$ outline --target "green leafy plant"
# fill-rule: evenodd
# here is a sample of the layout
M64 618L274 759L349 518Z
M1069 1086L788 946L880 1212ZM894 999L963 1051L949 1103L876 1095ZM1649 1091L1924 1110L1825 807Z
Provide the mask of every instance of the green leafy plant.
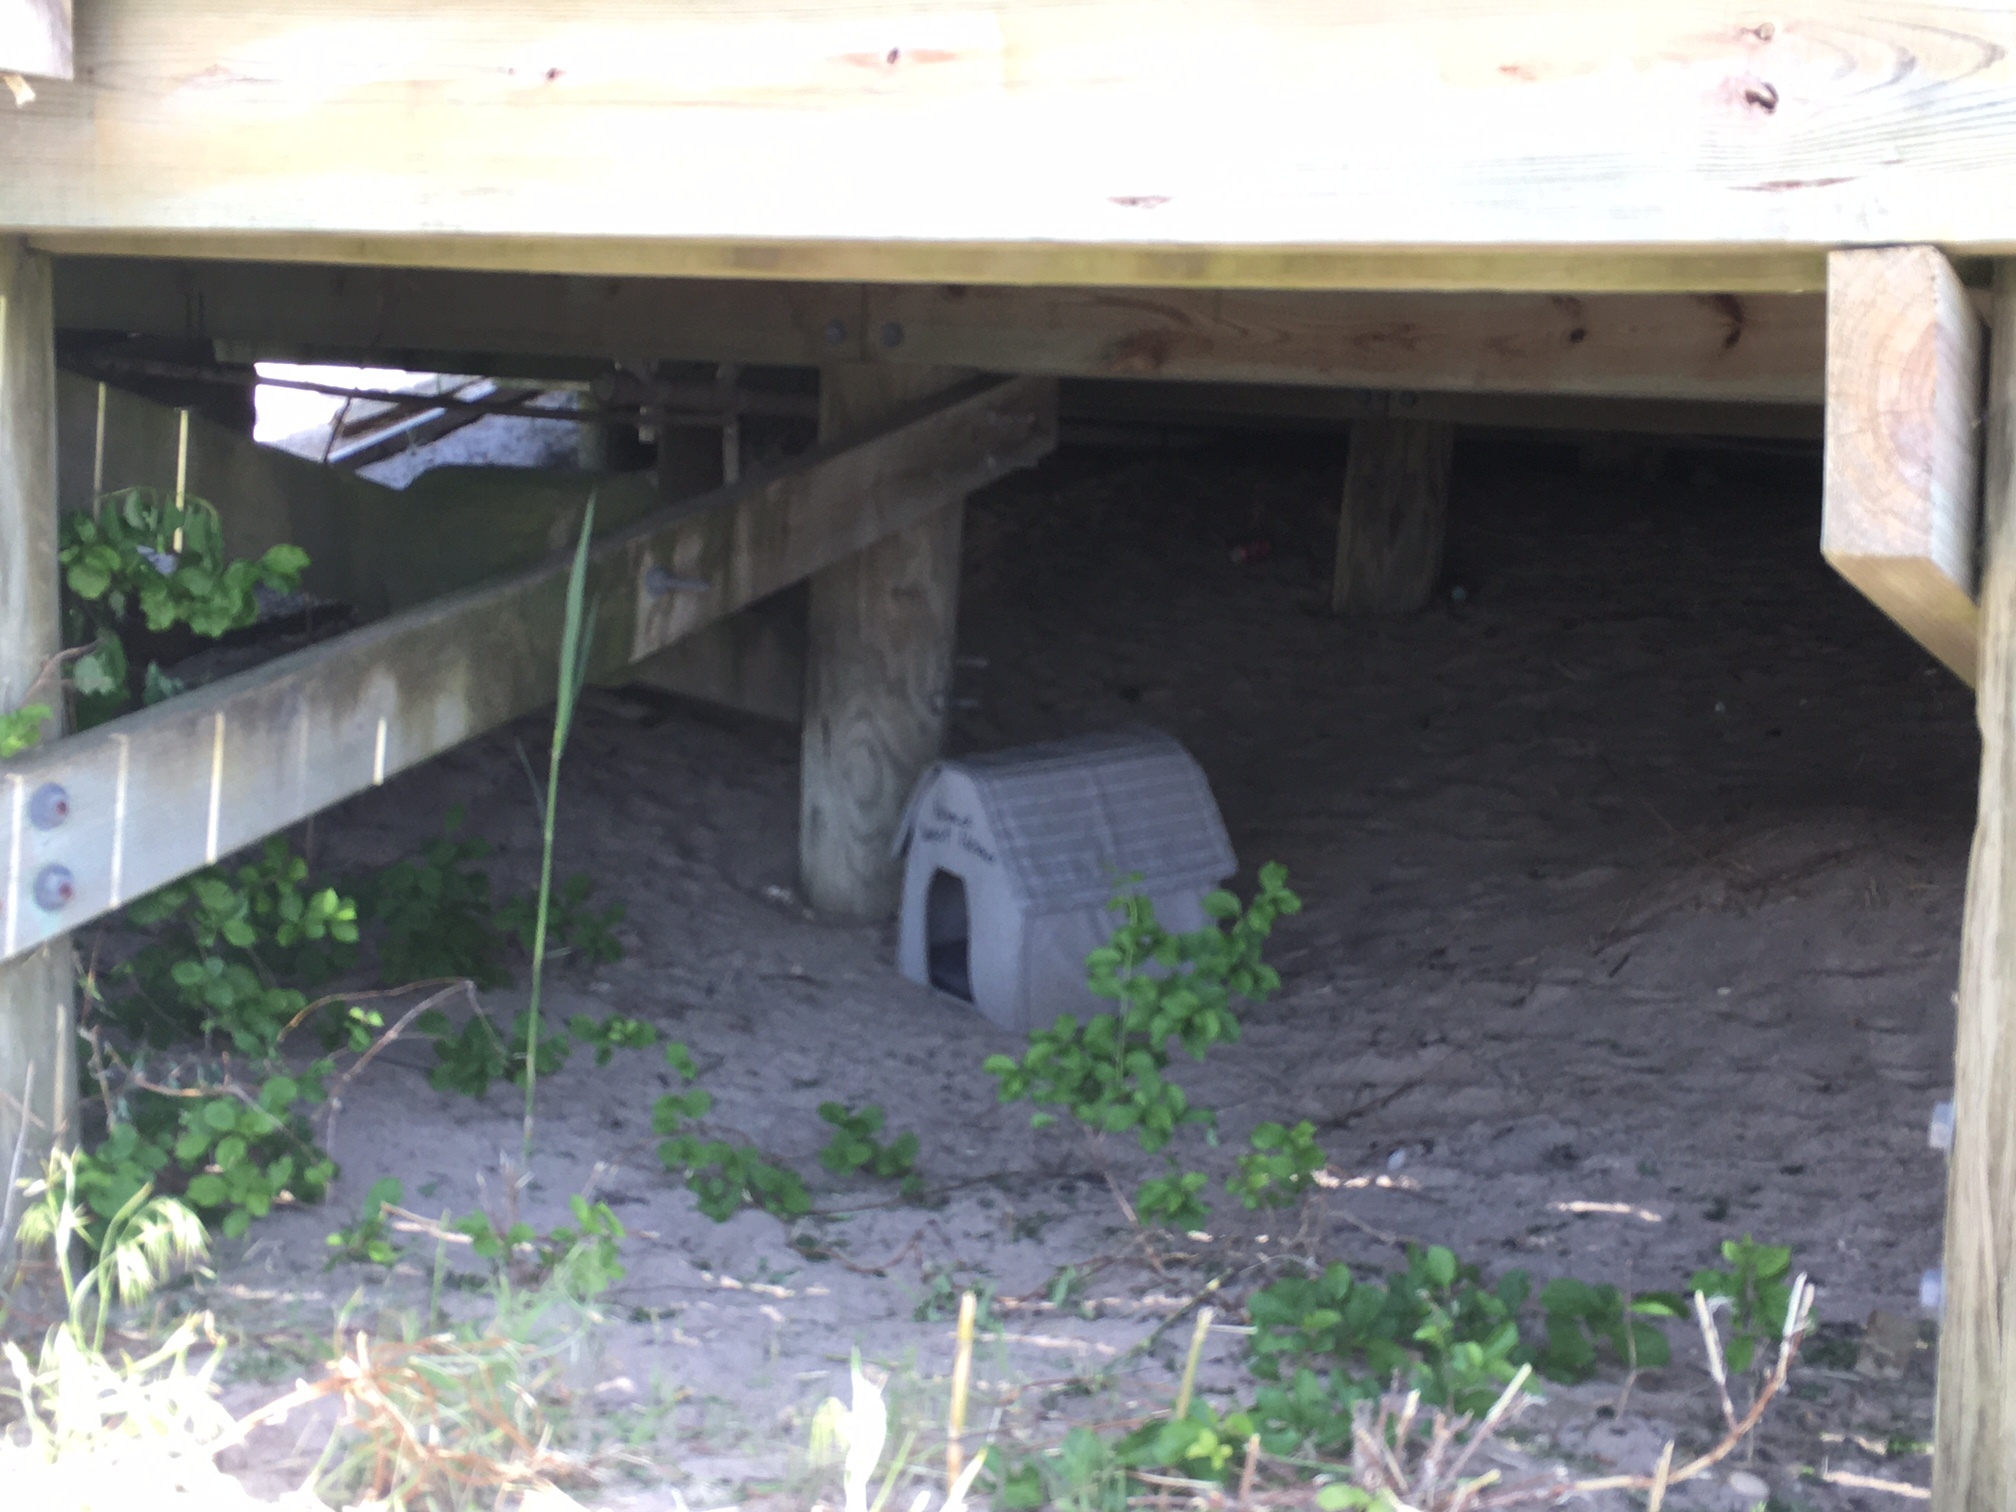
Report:
M1206 1173L1181 1170L1172 1162L1164 1175L1145 1179L1138 1188L1134 1200L1135 1216L1142 1222L1185 1231L1198 1229L1209 1221L1209 1210L1200 1197L1210 1181Z
M31 703L0 715L0 760L7 759L39 744L44 726L53 716L50 706L40 703Z
M467 817L459 804L447 811L441 833L415 857L390 864L357 884L361 907L378 929L377 947L381 981L389 985L411 981L461 977L471 979L480 989L507 985L511 976L503 961L504 938L496 926L489 875L475 865L491 856L491 847L481 839L457 837Z
M1729 1368L1738 1375L1748 1371L1756 1358L1759 1345L1779 1338L1792 1300L1790 1247L1760 1244L1747 1234L1740 1240L1726 1240L1720 1250L1728 1269L1700 1269L1689 1279L1688 1291L1702 1293L1712 1301L1726 1304L1731 1314L1732 1335L1724 1349Z
M883 1144L878 1138L886 1119L880 1104L870 1104L858 1111L836 1101L820 1103L816 1113L836 1131L819 1153L820 1164L838 1177L860 1173L901 1182L904 1197L914 1199L922 1195L922 1184L915 1169L919 1146L918 1135L908 1131Z
M1021 1059L999 1054L984 1062L1004 1102L1027 1100L1037 1104L1036 1125L1055 1121L1046 1108L1060 1107L1097 1134L1130 1133L1149 1154L1163 1149L1182 1125L1213 1123L1214 1114L1191 1106L1182 1088L1166 1077L1173 1042L1194 1059L1202 1059L1212 1045L1236 1040L1240 1031L1233 1000L1262 1001L1279 987L1279 976L1261 955L1277 917L1300 910L1300 900L1286 888L1286 868L1270 863L1260 871L1258 892L1244 909L1230 892L1216 891L1203 900L1212 923L1196 931L1171 933L1158 924L1151 899L1135 893L1117 896L1112 906L1120 921L1107 942L1087 957L1088 984L1095 994L1119 1002L1119 1012L1096 1014L1082 1025L1069 1014L1033 1036ZM1143 1186L1134 1208L1142 1219L1193 1227L1204 1211L1189 1173L1173 1173Z
M404 1200L404 1184L395 1177L383 1177L374 1182L366 1194L357 1222L329 1235L326 1242L331 1251L330 1265L345 1261L391 1267L403 1256L404 1251L393 1242L384 1210L388 1205L396 1206Z
M543 1235L521 1219L500 1221L481 1211L456 1220L452 1229L470 1238L472 1253L489 1262L500 1273L514 1265L524 1280L557 1279L569 1295L584 1300L593 1299L626 1275L619 1249L627 1231L607 1204L576 1193L568 1199L576 1227L558 1226Z
M1248 1211L1263 1207L1276 1208L1294 1205L1314 1184L1314 1177L1327 1166L1327 1156L1315 1139L1313 1124L1305 1120L1290 1128L1274 1122L1262 1122L1250 1135L1251 1153L1238 1157L1236 1173L1226 1180L1227 1189Z
M528 1044L537 1056L537 1074L551 1074L563 1068L573 1048L564 1032L541 1033L534 1044L531 1040L532 1014L521 1010L507 1031L500 1032L480 1009L456 1028L442 1010L432 1008L415 1019L414 1031L433 1042L437 1062L427 1078L434 1089L482 1099L493 1082L503 1080L522 1088L528 1083L527 1058Z
M325 980L351 961L358 936L355 904L331 887L312 884L306 863L274 836L252 861L236 867L214 866L134 901L124 919L151 939L112 975L115 991L104 1006L114 1022L140 1038L157 1041L185 1036L228 1039L240 1053L268 1060L276 1054L279 1040L303 1015L309 1000L296 987L280 985L283 977L312 982ZM325 1005L340 1017L340 1004Z
M1463 1264L1445 1247L1409 1249L1407 1269L1390 1275L1384 1285L1359 1281L1340 1263L1315 1276L1286 1278L1252 1295L1247 1306L1254 1325L1250 1362L1255 1375L1268 1384L1259 1392L1256 1410L1265 1447L1290 1454L1305 1445L1322 1451L1350 1444L1352 1406L1375 1398L1397 1376L1426 1401L1467 1413L1486 1410L1518 1370L1520 1343L1517 1319L1530 1286L1524 1272L1509 1272L1488 1290L1477 1267Z
M277 1202L288 1201L320 1202L336 1172L334 1162L314 1144L305 1118L297 1110L297 1103L318 1101L321 1093L313 1073L301 1080L285 1075L267 1078L254 1101L227 1094L188 1100L172 1150L176 1162L191 1174L183 1195L188 1204L229 1238L242 1237L254 1219L264 1217Z
M590 877L575 873L552 890L546 934L549 947L555 944L584 959L607 964L622 959L622 948L613 931L626 915L621 902L596 911L586 903L595 888ZM537 893L507 900L496 911L496 926L522 951L533 954L533 932L537 925Z
M701 1122L713 1108L712 1094L692 1085L698 1071L686 1046L676 1042L666 1045L665 1060L689 1084L686 1090L660 1095L653 1107L653 1131L662 1136L656 1152L665 1170L681 1177L695 1194L700 1212L717 1222L725 1222L744 1206L756 1206L782 1219L801 1216L810 1210L810 1198L802 1179L787 1167L771 1162L752 1146L709 1136Z
M586 1015L575 1015L568 1020L568 1030L576 1038L594 1049L596 1066L606 1066L619 1050L653 1048L661 1042L662 1036L657 1027L633 1018L611 1015L598 1022Z
M259 612L257 591L296 592L309 559L300 548L282 543L255 559L227 560L217 510L204 500L147 488L132 488L105 497L94 512L66 513L60 527L59 561L68 594L66 640L71 644L95 643L72 667L81 724L90 725L123 711L137 698L153 703L176 687L151 663L141 688L132 687L125 642L142 629L158 635L183 625L196 636L214 639L255 622Z
M1599 1346L1607 1345L1616 1360L1632 1369L1657 1369L1671 1362L1671 1348L1666 1335L1650 1320L1682 1317L1685 1305L1676 1293L1648 1293L1627 1300L1615 1285L1593 1285L1569 1278L1557 1278L1542 1286L1538 1299L1545 1321L1545 1347L1534 1356L1535 1367L1552 1380L1572 1383L1588 1378L1597 1369Z

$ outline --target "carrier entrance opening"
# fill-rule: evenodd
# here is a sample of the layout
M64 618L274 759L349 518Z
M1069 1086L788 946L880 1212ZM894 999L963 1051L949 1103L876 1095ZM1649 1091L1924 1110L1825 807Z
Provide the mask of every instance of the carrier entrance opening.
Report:
M931 875L926 898L926 940L929 978L932 986L968 1002L973 1001L970 962L970 915L964 880L942 869Z

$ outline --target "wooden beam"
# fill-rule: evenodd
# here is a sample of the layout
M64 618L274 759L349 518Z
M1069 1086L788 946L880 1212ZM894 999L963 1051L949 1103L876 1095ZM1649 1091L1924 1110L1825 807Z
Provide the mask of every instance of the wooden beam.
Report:
M67 80L74 78L72 0L0 0L0 72Z
M1347 614L1387 614L1411 612L1425 606L1441 573L1455 428L1446 422L1398 418L1370 418L1353 423L1347 456L1332 591L1332 611Z
M946 365L1053 375L1421 390L1818 404L1823 390L1825 300L1815 295L1545 295L915 286L571 277L69 257L58 262L58 317L62 326L223 341L261 356L395 358L410 352L710 360L801 365L835 362Z
M964 497L819 573L810 580L801 747L800 881L806 900L821 912L858 919L884 918L895 909L902 867L892 848L905 804L919 777L940 752L948 709L956 629ZM822 373L820 430L830 442L871 429L890 412L961 382L957 370L847 366Z
M854 0L751 0L732 6L605 0L499 10L441 0L96 0L77 39L77 82L50 85L34 109L0 113L0 221L52 248L565 272L1014 284L1731 291L1819 289L1825 249L1849 243L1936 243L1969 255L2016 249L2016 13L1985 0L1876 0L1755 16L1716 0L1530 0L1481 10L1472 0L1423 0L1401 9L1331 0L1188 6L1178 26L1139 0L1033 0L871 7Z
M1982 374L1982 325L1949 263L1937 248L1916 246L1835 252L1830 258L1828 376L1822 554L1844 577L1966 682L1975 681L1978 629L1975 599Z
M1932 1499L1933 1512L2000 1512L2016 1504L2016 1116L2016 833L2016 263L2004 262L1998 270L1984 471L1985 567L1982 591L1982 648L1977 705L1982 751L1978 817L1967 887L1955 1045L1955 1122L1949 1162Z
M1468 393L1248 384L1066 379L1060 383L1060 412L1067 420L1076 419L1339 431L1368 416L1436 420L1480 428L1582 432L1637 432L1683 438L1720 438L1820 442L1824 433L1821 406L1522 394Z
M61 713L61 699L41 677L60 644L57 571L56 436L53 328L48 260L0 237L0 711L42 701ZM35 1123L26 1147L39 1153L67 1120L74 1076L70 1059L73 982L69 945L51 933L0 966L0 1152L0 1162L12 1161L25 1112ZM65 826L49 806L32 802L40 784L17 773L0 778L0 798L17 868L24 846L63 832ZM11 1234L0 1232L0 1253L10 1248ZM44 736L54 735L61 725L51 723Z
M13 958L82 923L543 703L552 698L567 564L564 554L520 575L444 598L0 765L0 778L18 793L55 781L67 791L71 817L55 831L37 831L15 806L6 820L11 859L0 904L0 960ZM782 469L754 474L703 499L653 515L601 542L594 550L596 671L628 664L936 513L981 484L1040 459L1055 445L1054 385L1040 378L981 383L898 413L854 444L821 446ZM53 909L35 886L54 867L66 868L74 894Z

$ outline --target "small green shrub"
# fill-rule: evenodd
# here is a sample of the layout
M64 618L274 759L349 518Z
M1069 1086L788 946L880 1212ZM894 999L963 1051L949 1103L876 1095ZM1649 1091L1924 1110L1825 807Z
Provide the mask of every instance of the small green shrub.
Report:
M1275 1208L1293 1206L1314 1184L1314 1177L1327 1166L1327 1156L1315 1140L1313 1123L1302 1121L1291 1128L1265 1121L1254 1129L1250 1137L1251 1153L1238 1157L1236 1174L1227 1179L1227 1190L1249 1211L1262 1207Z
M522 1089L527 1072L527 1043L531 1022L529 1011L521 1011L502 1035L480 1009L456 1029L443 1011L432 1008L415 1020L415 1031L433 1042L437 1062L427 1078L433 1089L482 1099L494 1081L506 1081ZM538 1075L546 1075L559 1071L571 1056L572 1046L564 1031L545 1032L542 1026L536 1049Z
M71 664L80 725L89 726L126 711L137 695L149 704L180 689L151 662L140 689L132 688L125 640L143 628L158 635L180 625L199 637L214 639L255 622L259 612L256 590L296 592L309 559L296 545L275 545L256 560L227 560L217 510L204 500L138 487L106 496L95 513L73 512L62 516L58 556L66 591L65 638L69 644L92 643L93 649Z
M458 805L445 816L441 835L426 845L417 857L392 863L358 884L364 911L379 930L377 945L381 980L387 985L423 980L463 977L486 989L507 985L511 978L502 956L504 940L496 924L489 875L475 865L492 855L490 844L477 838L457 838L466 814Z
M1790 1247L1758 1244L1747 1234L1740 1240L1724 1240L1720 1250L1728 1269L1699 1269L1688 1281L1689 1292L1700 1292L1712 1300L1726 1300L1731 1317L1732 1335L1725 1348L1728 1366L1736 1375L1748 1371L1756 1359L1759 1344L1767 1345L1781 1336L1791 1299L1790 1273L1792 1252Z
M1661 1368L1670 1362L1671 1347L1664 1333L1649 1320L1682 1317L1685 1303L1674 1293L1649 1293L1626 1300L1614 1285L1592 1285L1568 1277L1546 1282L1537 1299L1544 1316L1545 1346L1534 1357L1535 1368L1551 1379L1570 1383L1586 1379L1597 1369L1599 1346L1607 1346L1617 1362L1632 1368Z
M627 1232L608 1205L575 1193L569 1200L576 1227L558 1226L542 1236L531 1224L514 1220L501 1226L488 1214L477 1212L455 1221L453 1230L470 1237L472 1252L500 1274L515 1265L524 1280L556 1279L569 1295L586 1300L595 1297L623 1278L627 1271L620 1259L620 1246Z
M403 1183L396 1178L384 1177L374 1182L366 1194L357 1222L328 1235L326 1242L331 1251L329 1265L345 1261L391 1267L405 1252L393 1242L390 1228L383 1211L387 1205L399 1205L404 1199Z
M607 1066L618 1050L653 1048L661 1042L662 1036L657 1027L637 1019L614 1015L606 1017L599 1023L586 1015L575 1015L569 1019L567 1028L573 1037L594 1048L596 1066Z
M1255 1328L1251 1344L1252 1372L1265 1383L1255 1407L1265 1448L1277 1453L1340 1448L1350 1443L1352 1406L1377 1395L1397 1376L1426 1401L1465 1413L1484 1412L1518 1371L1520 1346L1517 1316L1527 1299L1530 1284L1524 1272L1512 1271L1487 1290L1476 1266L1462 1264L1446 1247L1409 1248L1407 1269L1390 1275L1384 1285L1356 1280L1347 1267L1334 1263L1319 1276L1287 1278L1253 1294L1247 1306Z
M600 910L591 909L586 902L595 889L592 880L577 873L560 884L550 900L547 933L548 948L562 947L590 961L607 964L621 960L623 950L613 931L625 916L625 907L619 902ZM495 924L524 954L531 954L537 914L536 892L508 900L497 909Z
M801 1216L810 1210L810 1198L801 1177L786 1167L766 1160L754 1147L708 1136L700 1122L713 1109L713 1096L703 1088L689 1086L697 1078L697 1069L686 1046L676 1042L666 1045L665 1060L689 1085L685 1091L660 1095L653 1107L653 1130L662 1137L656 1151L665 1170L682 1178L695 1195L700 1212L717 1222L725 1222L744 1206L756 1206L782 1219Z
M134 901L123 917L149 941L112 975L113 992L103 1007L113 1023L136 1038L157 1043L185 1037L226 1038L242 1054L267 1060L309 1004L304 992L281 981L323 982L353 961L358 934L355 903L331 887L310 882L306 863L276 836L247 864L210 867ZM331 1017L343 1018L342 1007L330 1004Z
M915 1170L919 1146L918 1135L906 1131L884 1145L878 1138L886 1119L881 1105L872 1103L857 1111L840 1102L830 1101L818 1105L818 1116L836 1131L819 1153L820 1164L835 1175L844 1177L858 1173L901 1182L904 1197L914 1200L922 1195L922 1183Z

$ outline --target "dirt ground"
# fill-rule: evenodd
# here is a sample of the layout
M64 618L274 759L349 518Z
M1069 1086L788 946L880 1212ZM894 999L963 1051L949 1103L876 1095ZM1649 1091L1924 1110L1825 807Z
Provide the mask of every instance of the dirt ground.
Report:
M591 1180L632 1234L582 1408L641 1462L598 1493L618 1505L716 1507L768 1493L788 1501L813 1406L843 1386L850 1347L891 1374L897 1402L939 1412L953 1342L945 1297L965 1284L995 1287L1001 1331L981 1347L976 1422L1031 1441L1168 1401L1189 1322L1137 1348L1213 1275L1227 1275L1204 1385L1247 1394L1237 1298L1300 1254L1384 1270L1405 1238L1448 1244L1485 1267L1670 1288L1742 1233L1795 1246L1832 1346L1799 1369L1750 1466L1782 1508L1892 1508L1906 1498L1820 1481L1821 1471L1924 1484L1932 1357L1922 1346L1895 1380L1853 1370L1855 1334L1874 1309L1917 1320L1920 1273L1938 1262L1945 1172L1924 1128L1949 1079L1959 920L1977 755L1968 693L1824 568L1812 461L1671 457L1659 482L1578 475L1571 451L1466 441L1459 449L1446 583L1427 612L1391 621L1336 621L1323 606L1342 450L1332 442L1256 437L1183 452L1069 451L970 506L960 682L954 749L982 749L1143 720L1183 738L1210 774L1245 871L1279 859L1307 907L1275 936L1284 990L1247 1014L1244 1040L1178 1075L1236 1143L1256 1121L1312 1119L1344 1185L1301 1222L1220 1208L1210 1234L1145 1265L1106 1179L1129 1191L1149 1163L998 1106L982 1058L1016 1045L972 1012L896 978L892 931L814 921L794 900L797 731L717 711L599 691L588 702L563 778L561 863L627 906L620 964L562 970L555 1012L634 1013L692 1046L720 1118L808 1176L819 1213L793 1230L756 1211L716 1226L655 1165L648 1109L667 1078L656 1056L574 1061L546 1083L529 1215L548 1225ZM420 1048L397 1045L354 1090L335 1130L343 1177L326 1209L285 1213L257 1227L206 1292L248 1334L233 1398L250 1402L305 1367L291 1338L324 1333L349 1298L365 1318L422 1297L432 1252L421 1245L390 1279L323 1265L324 1237L388 1173L427 1211L468 1211L520 1134L511 1088L478 1103L430 1091ZM384 862L415 848L457 802L498 849L497 884L524 886L537 863L534 805L517 746L544 761L534 720L473 744L317 821L318 862ZM1529 1452L1583 1469L1648 1470L1661 1442L1710 1443L1717 1416L1698 1341L1675 1331L1675 1365L1643 1376L1620 1412L1618 1375L1550 1393L1525 1424ZM901 1206L883 1185L832 1181L815 1162L821 1100L884 1104L893 1130L916 1130L938 1207ZM307 1451L290 1428L255 1446L261 1482L299 1478ZM1673 1495L1675 1507L1743 1506L1717 1476ZM1043 1300L1070 1266L1091 1277L1070 1307ZM1221 1178L1232 1149L1182 1151Z

